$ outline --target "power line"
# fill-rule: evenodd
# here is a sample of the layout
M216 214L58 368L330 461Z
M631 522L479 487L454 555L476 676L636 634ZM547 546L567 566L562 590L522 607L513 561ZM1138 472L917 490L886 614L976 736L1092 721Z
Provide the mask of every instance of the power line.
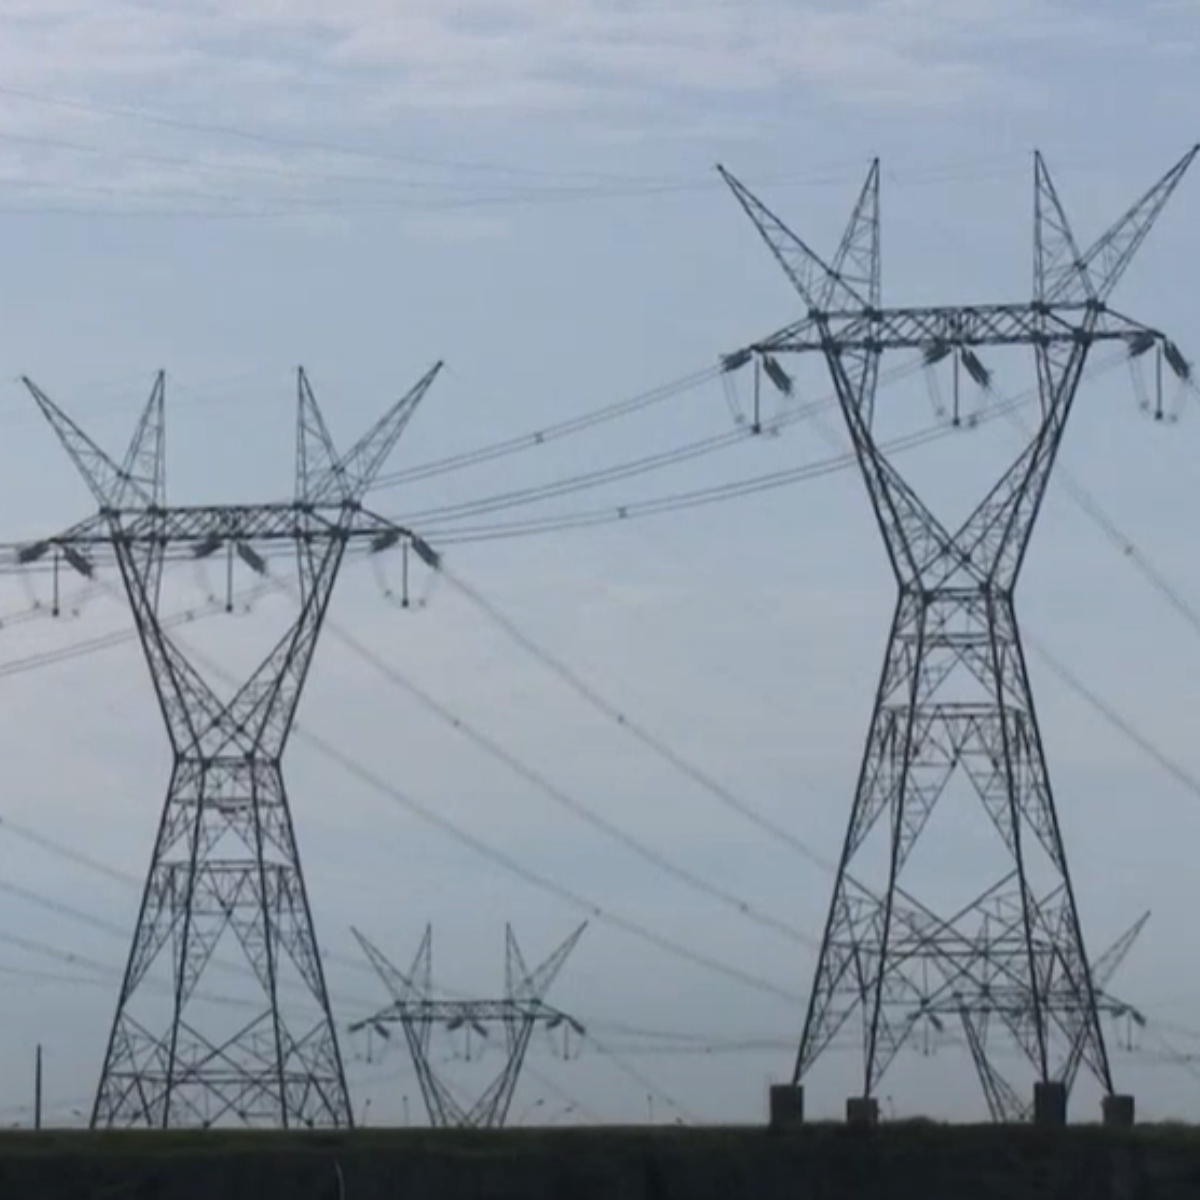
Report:
M807 463L702 488L588 510L575 511L552 516L472 526L452 523L442 530L434 520L425 530L442 545L483 542L585 528L694 508L740 498L823 477L858 465L854 452L849 450ZM962 432L950 423L938 423L880 442L880 448L890 455L902 454ZM976 425L981 426L1027 405L1036 394L1036 388L1019 391L979 413ZM1115 355L1086 369L1081 378L1093 379L1108 372L1125 360L1123 355ZM823 407L819 402L798 411L800 416L814 415Z
M675 957L791 1004L800 1001L796 994L776 984L707 955L635 921L603 908L568 886L558 883L530 868L429 807L316 734L296 723L295 735L372 790L421 819L538 890L551 894L592 917ZM209 657L191 647L188 652L213 674L229 680L233 676Z
M425 708L496 760L581 820L623 845L629 850L687 886L716 900L751 921L809 949L819 946L817 939L757 909L739 897L654 850L526 764L446 706L343 629L328 621L330 632L356 655L390 682L414 698Z
M430 529L439 523L535 503L673 466L749 441L763 433L777 434L790 425L818 414L834 406L835 398L831 393L783 413L760 427L745 425L648 455L560 478L551 482L414 512L408 515L409 522ZM921 361L915 360L881 378L881 384L892 382L919 369Z
M0 680L107 650L133 641L137 635L135 629L129 628L80 640L52 650L42 651L19 658L0 662ZM199 606L176 613L162 619L163 629L174 629L226 610L228 601L211 600ZM242 603L251 603L272 591L274 587L273 582L261 582L236 593L233 598ZM112 591L106 585L100 584L96 590Z
M813 940L792 927L758 912L743 902L646 847L527 767L496 744L468 726L427 693L417 687L342 630L331 626L337 636L395 683L409 691L468 736L585 820L608 833L674 876L734 907L741 915L774 928L802 944L810 945ZM501 852L495 850L445 819L437 816L355 763L353 771L378 790L382 788L391 797L458 837L498 862L518 871L527 882L537 881L538 886L555 888L559 886L521 867ZM673 946L673 951L698 964L711 966L744 982L753 978L759 989L793 999L790 993L735 968L729 968L613 914L606 913L564 889L564 894L573 895L575 905L629 931L637 930L663 949ZM352 761L312 734L303 733L318 749L345 767ZM25 670L57 660L43 654L38 662L20 661L20 667ZM98 640L71 648L76 655L94 651ZM214 673L228 674L210 660L207 665ZM250 590L261 591L278 585L272 581ZM165 618L163 624L179 623L177 618ZM77 861L91 865L84 856L77 856ZM110 644L109 639L102 639L102 648ZM0 678L7 672L0 665ZM49 839L41 839L44 845L50 845Z
M619 401L601 406L525 434L519 435L471 450L382 475L376 481L371 490L376 491L411 483L440 475L460 468L494 460L522 450L539 447L619 418L641 412L694 390L723 374L720 366L710 366Z
M371 150L315 139L271 133L238 126L197 121L168 114L124 106L106 105L9 87L0 87L0 94L39 105L103 115L181 130L220 136L281 148L312 150L355 158L430 168L543 177L577 176L581 178L608 180L620 178L595 172L568 172L515 165L417 155L385 150Z
M445 545L560 531L685 509L736 498L824 476L855 465L853 453L845 452L801 465L691 491L670 494L600 509L477 526L431 521L427 530ZM721 372L712 367L619 402L590 411L556 425L427 463L389 478L392 483L412 482L518 452L639 410L690 389ZM937 423L881 444L891 453L902 453L959 432L953 426ZM768 425L772 430L816 414L834 402L827 396L780 415ZM1027 388L980 414L980 425L1019 408L1035 393ZM47 559L20 566L0 563L0 574L49 572L58 568ZM564 494L578 484L581 488L594 486L594 472L553 483L555 494ZM1084 375L1092 379L1124 361L1121 355L1091 366ZM507 503L508 492L467 502L480 513L497 501ZM918 363L909 363L881 375L881 385L909 374ZM644 460L616 464L603 471L619 472L651 469ZM15 556L22 543L0 543L0 555ZM169 562L195 561L189 550L168 558ZM287 554L286 547L267 548L266 558ZM663 452L660 465L670 465L674 451ZM691 447L676 448L687 455Z
M454 526L430 530L440 545L476 543L591 527L680 511L741 498L824 477L856 465L853 452L846 452L792 468L785 468L721 484L598 509L586 510L551 517L464 527ZM928 445L954 432L944 425L904 435L886 443L889 452L898 453Z
M801 998L785 988L695 950L640 923L603 908L568 886L556 882L519 862L507 853L491 845L449 819L434 811L337 748L320 736L297 725L296 734L324 757L340 766L363 784L429 824L434 825L454 839L538 890L554 896L578 910L672 956L794 1005Z
M440 573L481 612L526 651L562 680L589 704L681 773L768 834L787 845L807 861L829 872L836 871L835 865L810 847L806 842L766 817L704 771L603 697L594 687L537 643L476 589L443 564Z
M1200 798L1200 780L1175 761L1086 684L1073 670L1051 653L1043 643L1026 633L1025 639L1041 660L1072 690L1081 697L1114 727L1189 791Z
M45 910L71 919L92 928L124 940L128 939L128 928L98 915L9 880L0 879L0 891L23 900ZM141 881L131 875L26 827L17 825L7 818L0 818L0 830L21 838L59 857L85 867L124 885L141 888ZM212 968L239 975L247 979L254 977L249 963L236 963L214 958L209 961ZM205 997L220 1003L246 1003L226 996L209 995ZM282 980L280 986L299 990L294 981ZM355 998L354 1003L367 1003Z
M648 1094L655 1095L666 1102L683 1120L690 1124L700 1124L700 1120L692 1110L682 1104L642 1071L629 1063L619 1054L589 1032L585 1036L585 1040L589 1043L629 1078L646 1089Z

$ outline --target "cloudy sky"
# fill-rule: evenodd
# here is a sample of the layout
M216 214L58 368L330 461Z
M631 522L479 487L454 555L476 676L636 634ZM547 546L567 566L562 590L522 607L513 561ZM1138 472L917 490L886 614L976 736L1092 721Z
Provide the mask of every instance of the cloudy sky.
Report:
M389 464L393 472L523 435L669 384L661 403L495 460L378 489L370 503L443 539L451 569L618 708L728 790L724 802L583 700L448 581L416 580L421 606L400 612L398 560L347 567L287 760L299 840L341 1026L386 1000L351 938L354 925L403 963L433 922L435 976L456 993L494 993L502 983L504 922L512 921L533 959L594 918L550 996L589 1027L581 1050L538 1041L513 1112L528 1119L758 1120L768 1081L788 1076L840 839L843 833L894 593L861 484L849 469L728 502L515 539L479 541L478 526L616 509L833 458L847 449L818 371L802 368L780 437L733 437L752 397L706 374L720 355L796 317L796 298L712 168L722 161L819 248L833 246L872 155L883 157L885 297L892 305L1021 299L1029 294L1032 149L1045 151L1081 239L1088 241L1195 141L1197 5L901 0L842 4L505 0L457 4L248 0L187 6L131 0L0 2L1 540L48 533L90 512L92 500L18 381L27 374L117 454L160 367L168 372L170 494L179 502L286 498L292 482L295 367L302 363L343 445L439 357L448 363ZM1099 952L1148 908L1154 916L1112 986L1150 1018L1131 1048L1109 1028L1118 1081L1150 1116L1196 1115L1200 1085L1180 1057L1200 1049L1192 847L1200 843L1200 766L1192 707L1200 661L1200 572L1193 551L1197 409L1161 426L1145 418L1128 368L1096 356L1021 588L1034 680L1089 945ZM35 1043L47 1046L47 1101L62 1122L90 1105L170 762L150 683L119 599L96 591L67 620L24 619L50 602L48 579L0 578L4 712L5 799L0 804L0 1063L7 1120L26 1120ZM1188 180L1121 287L1118 306L1199 354L1200 179ZM1014 424L1003 418L906 454L903 468L951 516L967 509L1018 442ZM915 1047L884 1081L887 1112L979 1111L966 1052L951 1044ZM292 612L278 594L242 613L196 620L180 636L233 673L245 673ZM415 1083L399 1053L345 1039L357 1113L385 1121L418 1116ZM946 800L950 833L918 865L933 887L973 877L990 854L982 810L961 793ZM474 515L470 504L703 442L706 452L600 486ZM937 424L931 383L919 370L879 395L887 435ZM853 1051L839 1048L812 1078L811 1108L833 1114L856 1085ZM163 610L202 609L224 584L217 568L173 571ZM499 1062L448 1038L439 1054L466 1092ZM1028 360L992 355L997 398L1018 398L1033 380ZM657 866L596 825L598 818L661 858ZM785 831L792 844L736 812L737 805Z

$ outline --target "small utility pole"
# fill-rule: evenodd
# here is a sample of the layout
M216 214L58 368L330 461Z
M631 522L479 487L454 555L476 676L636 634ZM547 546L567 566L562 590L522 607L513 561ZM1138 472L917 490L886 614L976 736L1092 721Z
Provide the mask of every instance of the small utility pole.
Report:
M34 1109L34 1130L40 1130L42 1126L43 1065L42 1046L39 1042L36 1047L35 1060L35 1086Z

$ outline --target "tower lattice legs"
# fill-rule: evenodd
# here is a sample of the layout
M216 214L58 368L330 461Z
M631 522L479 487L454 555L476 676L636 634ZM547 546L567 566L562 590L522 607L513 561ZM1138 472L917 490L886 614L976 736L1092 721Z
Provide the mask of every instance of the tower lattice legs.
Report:
M231 1119L250 1126L338 1126L350 1124L350 1105L278 758L199 759L184 755L175 766L96 1101L92 1124L102 1127L208 1125ZM222 961L248 965L254 980L247 988L241 978L219 977L222 992L203 992L197 987L206 969L232 948L239 953Z
M1108 1060L1013 606L1014 590L1087 357L1089 331L1098 314L1084 316L1083 336L1067 348L1038 351L1043 420L1026 446L959 529L952 534L923 503L879 448L870 426L879 351L870 346L826 356L827 362L897 581L897 605L796 1065L796 1082L857 1009L862 1020L863 1096L869 1096L918 1023L952 1014L995 1013L1009 1029L1041 1080L1060 1078L1079 1057L1112 1092ZM983 806L1004 848L1005 869L950 915L929 909L902 884L910 855L952 779L959 772Z
M233 1119L245 1124L292 1127L350 1125L351 1109L281 769L282 752L315 642L315 633L336 573L340 548L331 543L322 559L305 564L300 617L248 683L225 705L218 700L158 624L144 580L153 562L122 560L130 596L177 755L93 1114L95 1126L208 1124ZM229 994L201 992L198 985L210 964L250 968L228 982Z
M849 1019L860 1018L863 1050L863 1095L872 1095L888 1066L919 1023L959 1015L976 1030L989 1016L1004 1023L1041 1079L1061 1078L1077 1055L1111 1091L1108 1061L1010 597L981 588L942 588L923 594L919 581L902 589L870 730L796 1064L797 1081ZM1002 843L1006 865L967 903L946 914L922 902L904 884L909 856L956 772L964 774ZM983 1057L980 1080L990 1092L992 1069Z

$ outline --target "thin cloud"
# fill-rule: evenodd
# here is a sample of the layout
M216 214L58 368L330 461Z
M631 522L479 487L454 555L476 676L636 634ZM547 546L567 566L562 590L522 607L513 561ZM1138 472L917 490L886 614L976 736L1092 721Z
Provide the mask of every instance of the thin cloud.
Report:
M1052 42L1067 49L1114 40L1121 29L1066 3L1047 5L1028 0L877 0L850 5L794 4L779 0L664 0L635 4L625 0L470 0L450 7L435 0L213 0L183 8L140 0L12 0L0 13L0 75L6 86L0 112L0 181L34 181L45 190L92 188L98 205L107 195L237 209L336 194L345 203L370 200L364 182L349 188L330 181L330 156L310 148L236 143L218 134L135 121L97 109L118 107L203 116L203 122L339 144L429 129L445 119L485 134L499 121L563 119L577 138L707 128L717 107L735 122L738 102L789 93L821 102L948 110L980 101L1018 105L1040 95L1019 71L1023 49ZM428 180L417 167L366 165L375 183L407 188ZM459 192L480 191L484 177L458 177ZM38 98L81 98L80 108L36 102ZM419 197L392 194L383 199L416 208Z

